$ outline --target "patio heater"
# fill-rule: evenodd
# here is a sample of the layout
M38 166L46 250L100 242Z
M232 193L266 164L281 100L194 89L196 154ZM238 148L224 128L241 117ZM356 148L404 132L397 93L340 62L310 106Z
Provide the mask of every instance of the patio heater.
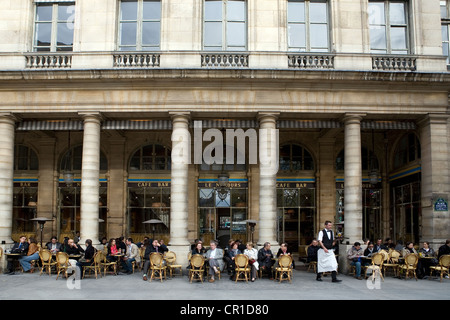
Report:
M147 224L151 224L152 228L152 240L154 240L154 236L157 223L158 224L164 223L161 220L157 219L150 219L152 220L147 220L142 223Z
M40 229L40 240L41 248L43 247L42 244L43 234L44 224L48 221L53 221L53 219L51 219L44 217L37 217L29 220L31 221L35 221L39 223Z

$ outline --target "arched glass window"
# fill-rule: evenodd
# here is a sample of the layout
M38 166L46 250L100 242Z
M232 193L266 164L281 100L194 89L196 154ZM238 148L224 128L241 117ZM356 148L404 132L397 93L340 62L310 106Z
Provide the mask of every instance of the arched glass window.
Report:
M302 147L298 145L292 144L288 144L280 147L279 160L279 170L284 171L314 170L314 161L312 156L309 151Z
M368 170L372 168L374 168L379 169L379 165L377 157L375 155L372 159L373 152L365 147L361 147L361 152L362 170ZM344 170L345 153L343 149L338 155L336 159L336 170ZM373 167L371 167L371 160L374 160Z
M61 160L60 169L62 171L81 171L82 167L82 145L76 146L67 151L64 155ZM106 171L108 166L106 157L104 153L100 150L100 171Z
M419 140L414 133L410 133L402 137L398 144L395 152L394 161L394 168L398 168L403 166L409 163L417 160L421 158L421 149Z
M26 146L22 145L15 145L14 152L14 170L37 170L39 169L38 158L35 152L30 148Z
M148 145L142 146L132 155L129 168L133 171L163 170L171 170L171 150L163 145L155 144Z

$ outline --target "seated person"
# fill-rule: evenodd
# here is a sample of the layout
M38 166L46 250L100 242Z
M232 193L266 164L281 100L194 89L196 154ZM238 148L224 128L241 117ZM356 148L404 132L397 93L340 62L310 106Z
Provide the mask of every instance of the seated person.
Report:
M450 239L449 239L447 240L446 240L445 244L440 247L439 246L438 253L438 260L442 255L446 255L450 254Z
M50 242L46 244L47 249L51 251L52 254L54 254L60 251L61 251L62 244L58 242L56 236L53 236Z
M364 251L361 247L361 245L359 242L355 242L353 246L348 250L347 255L347 260L348 258L350 266L355 266L356 271L355 273L355 277L360 280L362 280L361 273L361 259L360 257L364 255Z
M112 238L111 238L107 246L107 260L111 262L115 262L119 259L118 258L116 255L120 253L120 251L116 244L116 239Z
M236 266L235 262L235 258L237 255L242 253L238 248L238 243L233 241L233 242L230 243L230 249L228 250L227 251L225 255L224 260L228 262L229 270L231 275L230 279L233 280L235 275L235 270Z
M269 242L265 242L263 248L261 248L258 252L258 259L259 267L261 268L262 272L266 274L270 279L273 279L272 271L272 267L274 263L273 256L274 258L274 256L271 250L271 245Z
M197 242L195 246L192 250L191 253L192 255L199 254L204 256L206 253L206 249L204 248L201 240L197 240Z
M217 244L213 239L210 243L210 248L206 253L205 258L206 258L209 265L209 272L210 278L209 282L214 282L215 280L215 274L223 270L225 264L223 260L224 255L223 250L224 249L217 248Z
M40 259L39 258L39 250L36 239L34 237L30 237L28 241L29 245L28 249L27 254L26 256L21 256L19 259L19 263L20 263L22 267L24 272L29 272L31 269L31 261Z
M282 242L284 243L281 243L280 247L277 253L277 258L278 258L282 255L292 255L290 248L288 248L288 244L286 242ZM292 268L295 269L295 263L293 259L292 262Z
M156 239L151 242L151 244L146 247L144 255L143 276L143 280L147 282L147 273L150 266L150 255L155 252L160 253L163 255L168 249L164 244L162 246Z
M132 238L127 238L126 240L127 250L122 262L122 265L125 270L126 275L127 274L131 274L133 270L132 262L140 263L140 254L138 246L134 244Z
M7 259L7 271L6 273L10 274L14 274L14 263L22 256L26 256L28 252L29 245L26 237L22 235L19 239L19 242L15 243L11 249L11 253L16 254L18 254L18 256L9 256Z
M257 272L259 269L259 264L257 260L258 256L258 251L253 247L253 243L251 242L247 242L247 246L246 250L242 253L248 257L249 266L251 266L251 281L254 282L257 276Z
M79 260L76 264L76 265L80 270L81 273L84 265L85 266L92 265L94 256L96 252L96 249L93 247L91 239L87 239L85 242L86 248L84 252L84 257Z
M419 250L419 254L422 258L423 257L428 259L421 259L421 268L418 272L418 276L427 277L430 273L430 266L435 266L438 264L438 260L437 260L435 251L430 247L429 242L425 241L423 244L423 247Z
M79 246L79 245L75 243L73 239L68 239L68 243L65 246L63 250L69 255L79 255L83 253L84 253L84 249Z
M317 262L317 253L320 248L320 247L317 240L315 238L314 240L312 240L311 244L308 248L307 251L307 263L309 263L313 261Z
M379 237L374 245L375 252L380 252L378 251L385 250L387 253L388 251L389 250L387 246L386 246L382 243L382 239L380 238Z
M364 256L369 257L371 257L374 253L375 255L376 251L374 247L374 243L373 242L369 242L367 247L364 251Z

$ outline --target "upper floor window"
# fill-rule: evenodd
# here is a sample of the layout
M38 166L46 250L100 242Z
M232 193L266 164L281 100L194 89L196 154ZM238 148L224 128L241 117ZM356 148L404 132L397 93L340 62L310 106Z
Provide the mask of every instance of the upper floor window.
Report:
M38 158L36 153L30 148L26 146L22 145L15 145L14 150L14 170L38 170L39 165L38 164Z
M82 159L83 145L72 147L65 153L61 159L60 166L61 171L82 171ZM106 155L100 150L100 168L99 166L100 171L104 171L108 170L108 166L107 159Z
M203 44L204 50L217 51L242 51L246 50L247 44L247 14L246 1L240 0L204 0L204 21Z
M298 145L292 144L288 144L280 147L279 158L279 170L284 171L314 170L314 161L312 156L309 151L302 147Z
M443 55L447 57L447 64L450 64L450 52L449 48L450 44L450 13L449 2L447 0L443 1L440 1L441 15L441 21L442 39Z
M397 146L394 157L394 168L398 168L420 159L421 157L421 148L419 140L414 133L409 133L401 138Z
M288 39L288 51L315 52L326 52L330 51L329 44L329 28L328 24L329 18L327 1L323 0L319 1L309 0L289 0L288 3L287 15Z
M49 51L53 52L62 51L73 51L73 35L75 11L75 2L41 2L36 3L35 27L33 49L35 51Z
M120 4L119 25L119 50L124 51L145 51L160 50L161 9L161 1L139 0L122 0Z
M409 54L409 49L408 12L407 1L369 1L369 17L370 39L370 48L372 53L385 54Z
M162 145L156 144L151 144L149 145L141 146L133 155L131 158L129 168L133 171L162 170L171 170L171 150L166 147Z
M361 164L362 170L366 171L369 170L374 169L378 169L380 168L378 160L374 153L369 149L362 146L361 149ZM342 149L336 158L335 167L336 170L344 170L345 160L345 149Z

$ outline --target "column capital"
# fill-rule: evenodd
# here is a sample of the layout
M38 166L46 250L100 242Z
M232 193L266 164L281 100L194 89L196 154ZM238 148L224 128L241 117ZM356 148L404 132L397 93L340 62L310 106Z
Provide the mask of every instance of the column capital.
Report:
M97 121L99 122L103 120L103 117L101 113L100 112L92 111L88 111L84 112L78 112L78 115L81 116L84 121L88 120L92 120Z
M190 120L191 116L191 113L188 111L173 111L169 112L169 116L171 117L172 121L174 121L182 119L186 120Z
M261 123L263 122L270 121L272 122L277 120L280 114L279 112L258 112L257 116L257 120Z
M0 121L6 121L14 123L17 122L21 120L18 116L13 114L14 113L6 112L0 112Z
M358 121L356 122L361 122L361 120L368 114L362 113L345 113L342 119L345 124L350 123L348 122L353 122Z

